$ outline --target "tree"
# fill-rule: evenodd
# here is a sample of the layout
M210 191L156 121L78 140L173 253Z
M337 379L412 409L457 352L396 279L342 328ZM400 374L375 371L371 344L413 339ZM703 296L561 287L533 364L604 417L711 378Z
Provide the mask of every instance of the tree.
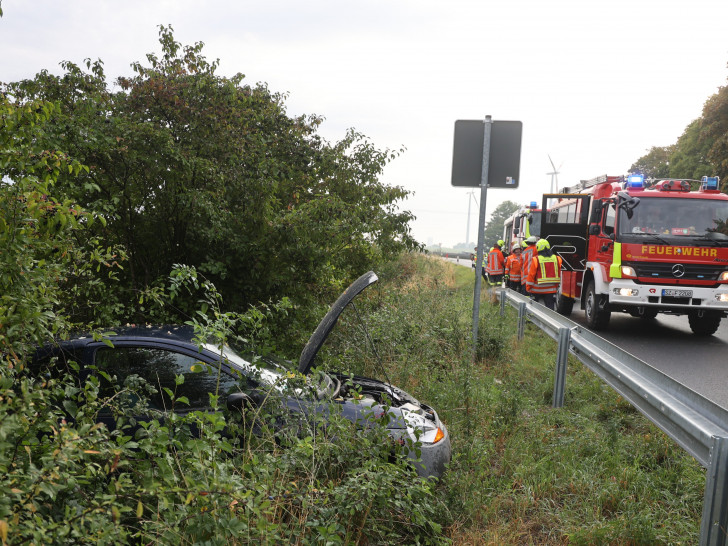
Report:
M404 188L388 186L379 181L383 167L400 152L376 149L362 134L352 130L335 145L324 141L316 132L322 118L315 116L288 117L284 103L285 96L269 91L265 84L244 85L242 73L229 78L216 75L217 61L211 63L202 55L203 43L185 47L174 40L171 27L160 27L161 56L147 54L148 65L133 63L134 76L119 78L120 92L108 90L101 62L86 62L87 72L72 63L64 63L66 73L59 78L42 71L35 79L9 84L5 90L24 102L40 98L59 102L63 113L43 137L49 147L64 142L69 152L91 168L82 183L61 175L58 186L82 205L102 213L109 223L96 231L110 245L124 245L130 257L122 279L131 296L149 285L162 284L175 262L195 266L216 284L230 306L239 310L253 303L289 296L305 300L321 289L337 290L367 269L402 250L418 248L408 225L413 216L397 206L409 194Z
M675 145L670 146L658 147L653 147L643 156L636 161L630 168L630 172L643 174L647 178L665 178L669 177L670 165L670 158L675 150Z
M631 166L630 171L640 172L649 177L660 178L685 178L699 180L704 176L720 176L723 191L728 191L728 87L724 86L706 101L701 117L690 123L674 145L662 147L654 147Z
M502 239L504 223L507 218L520 208L518 204L512 201L504 201L496 207L491 215L491 220L485 225L484 236L485 244L488 248L494 244L497 240ZM509 251L511 249L504 249Z
M674 146L669 163L669 178L684 178L698 180L703 176L712 174L714 170L708 157L708 153L711 147L710 141L704 137L702 127L703 121L699 119L692 122L685 130Z
M710 97L704 105L701 123L701 137L708 147L706 158L714 168L713 172L705 174L717 175L721 177L723 191L728 191L728 86L722 86L717 93Z
M55 186L61 173L74 179L87 169L61 150L44 148L44 129L58 110L53 103L38 101L17 105L4 95L0 95L0 354L11 361L22 359L35 345L43 343L71 328L78 306L78 300L88 300L96 291L100 277L116 269L112 250L100 248L97 240L84 236L97 220L96 216L84 210L70 199L59 194ZM95 311L101 314L103 305Z

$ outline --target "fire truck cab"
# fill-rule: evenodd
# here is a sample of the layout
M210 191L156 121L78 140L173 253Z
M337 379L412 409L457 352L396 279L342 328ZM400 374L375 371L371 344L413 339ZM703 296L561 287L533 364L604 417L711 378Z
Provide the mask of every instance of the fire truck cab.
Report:
M509 253L516 244L520 245L526 239L531 236L540 237L541 215L541 209L537 209L538 204L534 201L527 206L520 208L509 217L504 223L503 239L506 243L507 249Z
M576 301L584 311L590 328L597 330L606 328L612 312L625 312L648 320L660 313L687 315L691 329L697 335L713 335L728 312L728 195L720 192L718 177L703 177L702 181L672 179L647 182L639 174L626 177L601 176L564 189L564 193L543 195L541 235L563 259L560 290L557 299L557 310L568 317Z

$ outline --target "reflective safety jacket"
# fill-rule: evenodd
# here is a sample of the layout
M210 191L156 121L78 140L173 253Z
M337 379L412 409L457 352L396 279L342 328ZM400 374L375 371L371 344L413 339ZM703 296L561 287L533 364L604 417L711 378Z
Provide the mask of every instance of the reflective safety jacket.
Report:
M560 284L560 272L562 264L562 260L558 255L546 256L538 255L532 259L526 282L527 291L533 294L548 294L557 292Z
M530 266L532 260L536 255L536 248L535 244L529 244L522 250L521 257L522 268L521 284L526 284L527 276L529 272Z
M522 274L521 265L521 260L520 255L512 254L506 258L505 263L505 272L509 277L510 281L515 282L520 282Z
M502 275L504 272L504 265L505 259L500 249L493 247L488 254L487 258L487 262L486 271L489 275Z

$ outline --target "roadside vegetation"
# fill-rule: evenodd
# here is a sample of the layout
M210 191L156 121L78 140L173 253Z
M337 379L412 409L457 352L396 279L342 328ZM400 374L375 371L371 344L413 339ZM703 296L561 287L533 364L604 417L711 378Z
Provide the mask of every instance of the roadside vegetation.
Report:
M515 341L515 312L500 317L500 308L484 298L476 362L471 362L472 271L437 259L409 254L380 268L380 282L355 300L355 305L345 312L320 358L325 367L387 379L436 408L448 426L455 456L445 478L436 484L418 479L401 458L393 459L381 427L362 432L339 420L325 429L313 424L306 435L241 434L242 441L223 440L216 434L225 427L245 426L239 418L224 412L154 421L133 437L123 431L133 412L116 399L103 398L94 383L79 386L69 377L33 380L17 369L3 368L0 395L0 487L9 493L0 498L0 538L5 544L76 542L139 542L239 544L337 544L444 544L689 544L697 541L705 475L697 463L575 360L569 364L565 407L550 408L556 343L529 324L524 342ZM113 407L123 428L112 433L94 423L101 407ZM205 327L225 334L224 321L205 321ZM199 438L189 436L191 423L203 432Z
M449 471L435 493L448 509L445 535L456 544L690 544L698 541L705 475L698 463L575 359L569 359L565 404L560 410L551 408L557 344L530 323L522 343L515 338L517 313L509 308L505 317L500 317L500 305L491 305L484 294L476 362L471 364L472 270L439 260L407 257L388 270L378 294L367 299L372 310L366 321L379 352L361 353L362 344L352 344L357 323L341 323L335 332L339 357L355 372L386 377L438 409L451 434L455 456Z

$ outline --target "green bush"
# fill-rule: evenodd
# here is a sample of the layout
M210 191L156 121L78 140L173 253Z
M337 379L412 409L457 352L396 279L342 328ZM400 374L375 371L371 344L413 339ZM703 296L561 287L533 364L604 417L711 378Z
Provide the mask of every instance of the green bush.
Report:
M221 436L240 419L225 412L193 412L183 417L169 412L147 422L132 436L133 415L140 413L138 407L114 405L119 428L111 432L95 421L99 411L123 397L102 398L94 381L80 388L69 374L59 379L35 379L14 370L5 370L0 378L0 488L10 493L0 498L0 526L8 543L109 543L140 542L228 544L294 542L306 544L368 540L374 543L441 543L442 507L433 494L434 483L418 478L404 456L398 456L382 425L356 429L348 420L334 416L325 423L311 423L311 428L280 438L269 436ZM265 422L265 407L257 417Z

